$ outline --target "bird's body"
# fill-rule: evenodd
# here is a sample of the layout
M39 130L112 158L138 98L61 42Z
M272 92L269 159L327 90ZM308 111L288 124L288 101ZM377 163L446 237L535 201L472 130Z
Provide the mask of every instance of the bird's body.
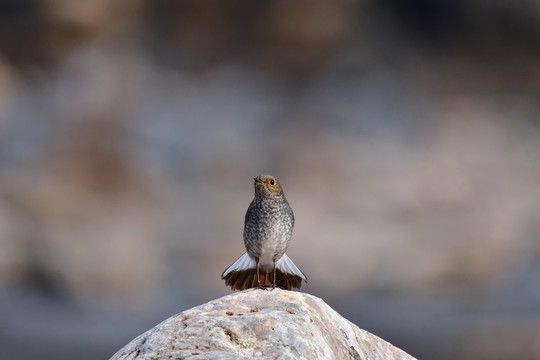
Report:
M300 288L302 279L307 282L307 278L285 254L292 236L295 221L293 212L286 199L278 180L269 175L262 175L255 178L255 196L246 213L243 237L246 253L234 263L223 273L222 277L231 288L241 290L253 287L278 287L290 290L293 287Z
M294 225L294 215L286 199L283 196L281 199L273 200L275 199L256 198L252 201L245 215L244 238L244 244L249 255L254 258L259 258L259 266L272 268L274 259L280 259L287 249L291 238Z

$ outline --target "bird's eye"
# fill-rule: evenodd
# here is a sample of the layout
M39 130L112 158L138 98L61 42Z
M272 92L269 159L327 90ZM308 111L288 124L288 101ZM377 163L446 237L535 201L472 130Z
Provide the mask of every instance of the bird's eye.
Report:
M272 186L275 185L275 181L273 180L274 179L270 180L270 183Z

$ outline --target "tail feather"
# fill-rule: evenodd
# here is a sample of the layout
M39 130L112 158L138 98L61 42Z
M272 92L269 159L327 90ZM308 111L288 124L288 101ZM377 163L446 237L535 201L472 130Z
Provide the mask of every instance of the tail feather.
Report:
M251 269L249 268L255 269L256 265L256 264L255 260L251 258L247 252L246 252L239 258L222 273L222 279L230 273L230 272Z
M239 259L223 272L221 277L232 290L242 290L257 287L257 277L255 261L245 252ZM295 288L301 288L302 280L307 281L307 276L301 272L287 255L284 255L276 264L276 287L288 290ZM272 286L273 282L273 273L272 269L260 268L259 276L261 286Z
M300 278L300 280L304 280L307 284L308 280L307 277L294 263L286 254L283 254L283 255L278 261L276 265L278 269L285 273L291 274L296 276Z

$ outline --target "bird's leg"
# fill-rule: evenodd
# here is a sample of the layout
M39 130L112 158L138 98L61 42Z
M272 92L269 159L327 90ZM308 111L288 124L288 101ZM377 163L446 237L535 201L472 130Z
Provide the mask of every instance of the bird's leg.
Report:
M261 286L260 279L259 261L259 258L256 257L255 259L256 263L256 267L257 281L257 288L262 289L265 287Z
M272 288L275 289L276 287L276 261L274 257L273 262L273 279Z

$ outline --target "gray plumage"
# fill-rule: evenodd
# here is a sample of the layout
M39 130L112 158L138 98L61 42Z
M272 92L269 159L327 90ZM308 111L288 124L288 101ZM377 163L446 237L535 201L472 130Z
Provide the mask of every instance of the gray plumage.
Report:
M222 277L231 288L240 290L256 286L260 287L275 286L289 290L293 287L300 288L302 279L307 282L307 278L285 254L292 236L294 225L294 214L277 179L269 175L262 175L254 178L255 196L248 208L245 216L244 233L244 243L247 253L240 258L223 273Z
M266 261L262 261L264 256L264 260L279 260L286 251L289 245L293 230L294 224L294 215L284 195L274 198L256 196L251 203L246 213L243 237L245 246L248 253L252 257L261 259L261 266L273 264Z

